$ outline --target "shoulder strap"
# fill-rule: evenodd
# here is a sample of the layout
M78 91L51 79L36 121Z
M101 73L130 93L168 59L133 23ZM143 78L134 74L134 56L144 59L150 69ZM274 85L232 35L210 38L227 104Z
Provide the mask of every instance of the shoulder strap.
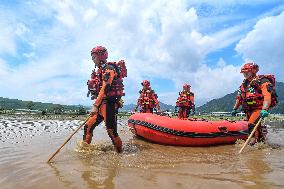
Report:
M115 71L117 75L117 77L120 77L120 69L116 63L114 62L107 62L104 67L103 69L111 69Z

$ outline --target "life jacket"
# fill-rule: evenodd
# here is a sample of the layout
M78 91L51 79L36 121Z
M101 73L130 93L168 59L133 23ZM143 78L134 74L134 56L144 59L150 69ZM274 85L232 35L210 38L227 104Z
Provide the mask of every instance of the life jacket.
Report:
M89 92L88 91L88 95L91 94L93 99L97 98L98 95L103 83L103 79L105 79L108 77L103 78L106 69L112 69L115 71L116 75L112 82L112 84L105 90L105 94L106 98L120 98L120 97L125 95L124 91L123 78L128 76L127 75L127 71L124 60L120 60L119 62L108 62L106 63L96 71L94 69L92 74L91 75L91 79L89 79L87 83Z
M270 93L271 91L271 103L270 108L275 106L278 102L277 97L275 86L275 79L274 75L257 75L253 80L249 82L249 81L245 79L241 85L238 91L238 95L237 97L242 105L244 110L257 109L261 109L263 105L264 97L261 90L261 85L266 82L270 82L272 86L269 90Z
M97 97L99 93L101 85L102 87L102 82L101 77L102 77L101 73L101 69L100 68L97 72L95 69L92 71L91 78L87 81L88 91L87 96L88 98L90 94L92 100L97 98Z
M148 90L141 90L139 91L140 95L138 100L138 104L143 108L154 108L156 105L154 98L158 98L157 94L155 94L154 90L150 89L146 89Z
M181 91L180 93L179 91L179 96L176 102L176 106L179 107L191 107L193 106L193 102L191 102L190 97L190 96L194 96L194 93L185 91Z

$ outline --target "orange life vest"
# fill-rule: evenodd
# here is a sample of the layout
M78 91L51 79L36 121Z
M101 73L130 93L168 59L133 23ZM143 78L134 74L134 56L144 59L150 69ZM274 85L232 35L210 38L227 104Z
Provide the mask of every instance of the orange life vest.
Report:
M261 109L263 105L264 97L261 90L261 86L263 83L270 82L271 84L269 91L271 92L271 103L270 107L274 107L278 102L277 100L277 96L275 88L275 80L274 75L258 75L251 81L249 81L245 79L241 85L238 91L237 99L239 99L241 105L242 105L244 110L257 109Z
M138 100L138 104L142 107L150 108L154 108L156 105L154 98L158 98L157 94L155 94L154 90L150 89L146 89L148 90L141 90L139 91L140 95Z
M179 107L192 107L194 103L192 102L190 97L195 95L193 94L195 93L185 91L181 91L180 93L179 91L179 96L176 102L176 106Z
M106 74L104 74L106 69L106 68L115 70L116 76L113 80L111 85L105 90L105 94L107 98L109 97L113 97L118 98L125 95L124 91L123 78L128 76L127 75L127 71L124 60L120 60L119 62L108 62L98 69L97 71L93 70L93 72L91 75L91 79L89 79L87 83L89 92L88 93L88 97L90 93L92 99L96 99L102 86L103 82L103 80L107 80L108 79ZM103 78L103 74L104 76L106 78Z

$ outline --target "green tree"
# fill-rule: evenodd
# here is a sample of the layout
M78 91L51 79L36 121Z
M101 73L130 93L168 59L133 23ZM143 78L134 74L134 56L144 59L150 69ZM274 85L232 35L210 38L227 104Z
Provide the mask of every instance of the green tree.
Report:
M30 101L28 101L26 105L27 109L32 110L35 105L34 102Z
M64 107L62 105L58 104L53 106L53 110L55 114L62 114L64 110Z
M83 115L86 114L86 109L81 105L79 105L78 113L79 115Z

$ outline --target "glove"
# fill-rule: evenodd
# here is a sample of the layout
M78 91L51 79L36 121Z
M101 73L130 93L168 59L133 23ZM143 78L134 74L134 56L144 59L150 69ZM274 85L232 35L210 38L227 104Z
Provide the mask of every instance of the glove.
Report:
M237 112L236 108L235 110L234 108L233 111L231 113L232 116L236 116Z
M178 111L178 107L176 105L174 111L176 114Z
M269 113L268 112L267 110L261 110L260 114L261 118L263 118L267 117Z

